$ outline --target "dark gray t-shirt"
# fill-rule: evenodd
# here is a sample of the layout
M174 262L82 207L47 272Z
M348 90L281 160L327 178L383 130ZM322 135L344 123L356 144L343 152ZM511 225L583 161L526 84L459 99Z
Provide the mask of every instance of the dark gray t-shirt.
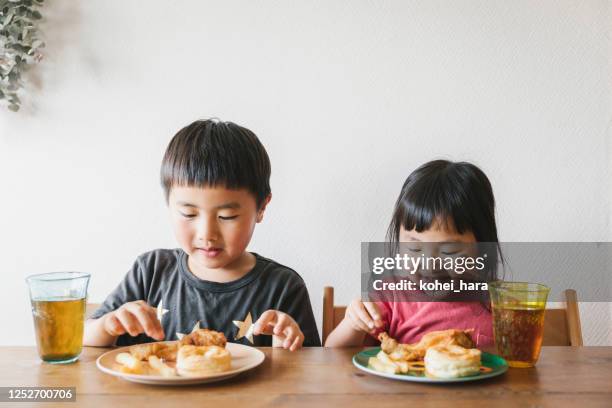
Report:
M252 336L252 345L248 336L239 336L239 326L246 328L249 316L254 323L266 310L273 309L287 313L297 322L305 336L304 346L317 346L321 345L307 290L303 279L293 270L256 254L256 266L239 280L226 283L220 283L202 280L191 273L187 263L188 256L182 249L158 249L139 255L124 279L90 317L96 319L128 302L144 299L149 305L168 311L162 314L161 323L165 333L165 340L175 340L197 328L207 328L223 332L229 341L248 345L272 346L272 337L267 335ZM144 333L135 337L125 334L118 337L116 345L121 346L154 341Z

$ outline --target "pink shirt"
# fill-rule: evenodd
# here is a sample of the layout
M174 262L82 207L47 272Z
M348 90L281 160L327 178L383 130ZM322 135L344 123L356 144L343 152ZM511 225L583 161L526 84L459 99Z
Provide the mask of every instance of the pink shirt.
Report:
M431 331L454 329L464 330L473 329L472 336L478 348L493 346L494 342L492 330L492 314L482 303L476 302L375 302L383 315L384 328L377 331L376 336L380 332L386 330L390 336L402 343L417 343L423 335Z

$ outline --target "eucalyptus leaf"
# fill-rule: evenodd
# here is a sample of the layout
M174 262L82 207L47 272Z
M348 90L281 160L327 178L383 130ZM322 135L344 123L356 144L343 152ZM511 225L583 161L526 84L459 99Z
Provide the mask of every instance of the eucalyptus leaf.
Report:
M22 74L32 66L40 61L42 54L37 50L45 45L40 36L38 21L42 19L42 15L37 8L43 4L43 0L0 0L0 97L11 111L18 111L21 105L21 101L17 94L23 86Z

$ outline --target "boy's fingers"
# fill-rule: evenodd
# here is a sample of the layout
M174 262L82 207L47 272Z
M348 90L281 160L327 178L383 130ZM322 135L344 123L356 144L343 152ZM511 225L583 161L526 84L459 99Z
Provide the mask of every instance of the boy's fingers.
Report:
M157 316L157 311L154 307L147 306L145 309L149 317L149 324L151 325L147 332L148 335L159 340L163 340L165 337L165 333L160 321Z
M160 321L157 316L157 309L145 303L143 307L150 317L150 322L152 325L151 331L152 337L161 339L165 339L165 333Z
M284 336L283 347L284 348L286 349L290 347L295 339L298 333L295 327L291 326L288 326L283 332Z
M162 327L161 322L158 317L156 309L150 307L149 312L149 313L151 317L151 321L153 325L153 331L154 337L161 340L165 339L165 334L163 326Z
M292 351L293 351L300 347L304 339L304 335L298 327L290 326L285 330L286 337L283 347Z
M157 339L164 339L163 330L159 321L156 315L156 311L145 303L144 305L136 303L132 304L128 307L133 316L135 316L138 321L140 325L148 336Z
M272 334L272 332L268 326L272 323L276 323L277 316L276 311L272 310L267 310L269 311L264 312L256 322L253 329L253 333L256 335L263 334Z
M304 336L301 332L295 339L291 345L290 347L290 351L294 351L298 349L302 346L304 340Z
M291 327L289 325L290 321L287 315L285 314L280 314L277 319L275 326L274 324L273 334L277 336L278 336L285 332L287 327Z
M132 315L130 311L126 309L119 309L116 314L117 319L118 319L128 333L132 336L136 336L144 331L140 325L136 317Z
M138 321L132 314L128 313L123 313L117 316L123 326L128 334L133 337L137 336L145 331L140 325Z
M126 330L114 314L110 314L106 319L105 326L107 332L112 336L118 336L126 333Z
M383 323L378 308L375 303L369 302L364 302L363 304L365 308L373 320L376 327L380 327Z

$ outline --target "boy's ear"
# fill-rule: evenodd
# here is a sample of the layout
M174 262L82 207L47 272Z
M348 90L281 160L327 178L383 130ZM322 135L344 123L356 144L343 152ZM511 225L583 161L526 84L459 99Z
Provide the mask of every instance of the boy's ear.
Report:
M259 223L263 220L263 216L266 208L270 201L272 197L272 196L271 192L265 199L262 203L260 208L257 213L257 215L256 222Z

